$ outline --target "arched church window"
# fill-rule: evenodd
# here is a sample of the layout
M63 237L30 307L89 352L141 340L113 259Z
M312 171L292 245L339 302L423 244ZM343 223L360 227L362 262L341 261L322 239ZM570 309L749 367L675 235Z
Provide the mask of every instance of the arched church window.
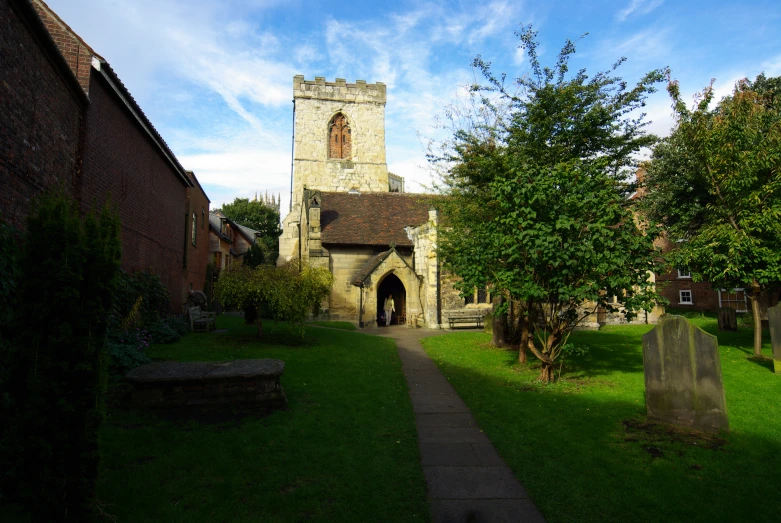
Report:
M329 158L334 159L351 159L351 130L346 118L343 114L339 113L333 117L329 126Z

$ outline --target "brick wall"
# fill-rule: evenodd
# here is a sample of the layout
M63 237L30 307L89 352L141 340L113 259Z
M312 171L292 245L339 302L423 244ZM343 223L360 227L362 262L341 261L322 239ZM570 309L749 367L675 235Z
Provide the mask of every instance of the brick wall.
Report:
M62 61L54 48L47 50L46 41L25 25L23 12L11 8L9 1L1 1L0 6L0 210L0 219L22 228L30 208L31 198L48 187L64 184L70 190L76 173L80 126L82 121L81 109L87 102L86 98L69 84L57 67L57 60Z
M98 71L92 73L89 87L91 103L86 115L83 175L81 182L82 207L86 212L95 202L99 207L109 198L118 205L122 226L123 268L127 271L149 271L159 276L171 295L171 311L177 313L182 312L182 277L184 265L186 224L188 211L185 183L114 93L111 87Z
M187 239L187 266L183 272L183 282L182 287L183 297L186 301L187 294L190 289L203 291L206 277L206 269L211 257L210 250L209 227L209 200L192 173L188 171L188 175L194 183L194 187L187 189L188 204ZM192 234L193 214L195 214L195 246L192 242Z
M91 58L98 55L62 20L43 2L39 0L33 0L33 5L48 31L84 91L89 92Z

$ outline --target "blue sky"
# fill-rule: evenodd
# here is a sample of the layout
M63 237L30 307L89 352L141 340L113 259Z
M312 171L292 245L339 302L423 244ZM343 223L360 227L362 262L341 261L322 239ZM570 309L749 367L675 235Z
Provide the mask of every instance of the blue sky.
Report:
M424 138L441 136L435 126L436 118L463 88L476 80L470 63L478 53L511 78L530 72L513 31L529 22L538 30L542 64L552 64L566 38L575 39L587 31L590 35L578 42L571 70L603 71L623 55L629 59L617 73L631 83L652 69L669 66L688 98L714 78L718 96L729 93L737 79L764 72L770 76L781 76L781 4L778 0L734 2L719 1L625 0L577 2L380 2L243 0L48 0L48 5L110 63L185 167L195 171L215 207L236 197L253 197L256 191L282 194L284 216L289 198L293 76L357 79L387 83L386 136L388 169L406 178L408 190L419 191L431 181L425 160ZM669 101L662 85L647 105L652 131L664 136L672 125Z

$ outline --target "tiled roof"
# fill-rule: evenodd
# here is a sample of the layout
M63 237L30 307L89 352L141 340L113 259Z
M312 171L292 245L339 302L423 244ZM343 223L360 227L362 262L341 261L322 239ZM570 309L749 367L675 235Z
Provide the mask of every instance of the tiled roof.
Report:
M327 192L321 192L321 239L323 244L379 245L413 246L406 233L405 226L417 227L428 221L428 212L434 205L439 197L431 195L406 193L370 193L358 194Z
M393 248L371 257L353 279L353 285L361 285L384 260L388 258L393 251Z

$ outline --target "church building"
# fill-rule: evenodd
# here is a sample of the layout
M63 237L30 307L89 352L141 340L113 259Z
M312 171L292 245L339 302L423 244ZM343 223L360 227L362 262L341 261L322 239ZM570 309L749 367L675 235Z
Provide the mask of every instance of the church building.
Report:
M451 285L452 278L444 277L436 251L438 213L436 209L437 195L404 193L404 179L387 171L385 137L386 86L379 82L371 85L359 79L353 85L338 77L333 84L318 76L311 82L298 75L294 79L294 141L291 210L283 222L278 265L292 260L330 269L334 277L333 289L322 309L329 319L350 321L362 326L384 325L382 305L392 295L395 306L391 323L434 328L444 324L443 311L467 308L490 309L490 296L479 293L465 301Z

